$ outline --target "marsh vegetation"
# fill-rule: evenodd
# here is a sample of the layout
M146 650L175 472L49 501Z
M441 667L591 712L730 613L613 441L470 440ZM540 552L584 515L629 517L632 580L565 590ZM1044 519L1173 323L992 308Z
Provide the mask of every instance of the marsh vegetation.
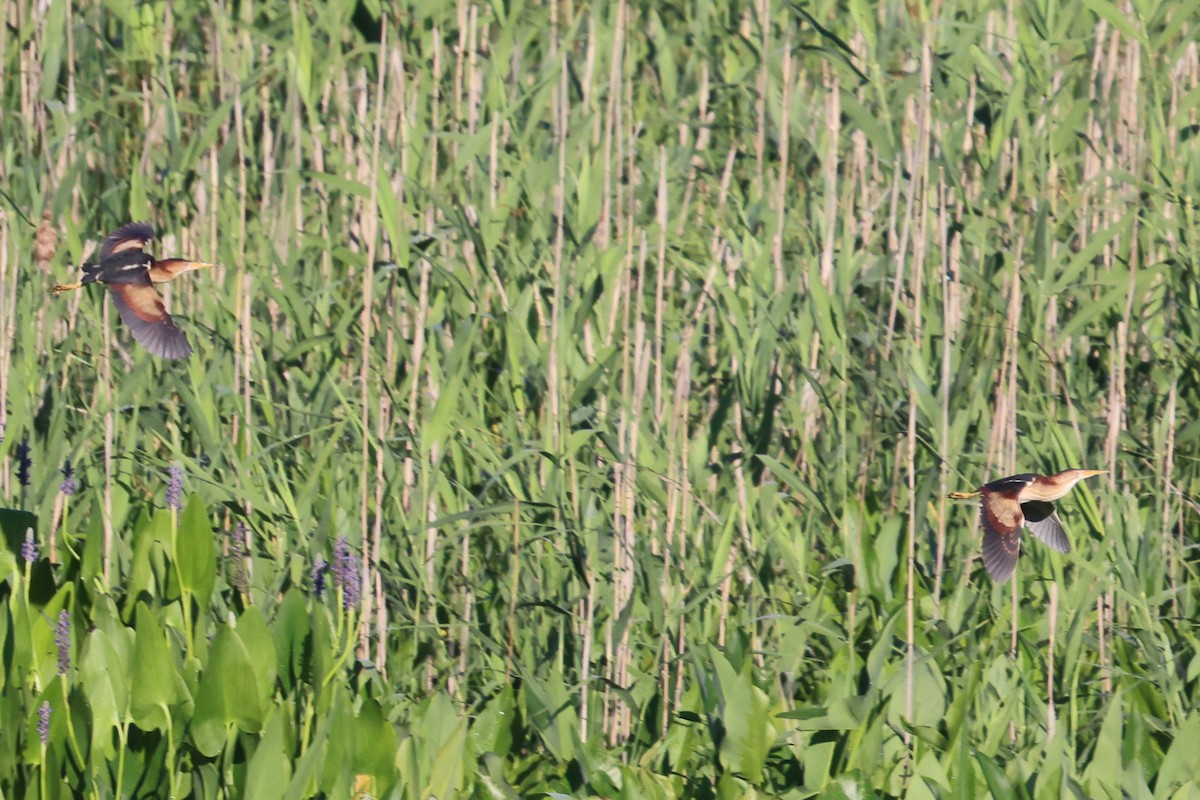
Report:
M1200 794L1197 515L1200 319L1197 237L1200 89L1196 3L629 3L170 3L12 1L0 30L0 397L4 548L0 550L0 793L17 797L599 796L622 797L872 796L1193 797ZM134 346L99 290L49 297L120 223L144 218L165 235L154 251L219 264L163 293L196 353L167 363ZM982 569L975 509L945 496L1015 472L1109 469L1059 504L1073 553L1027 547L1009 584L993 586Z

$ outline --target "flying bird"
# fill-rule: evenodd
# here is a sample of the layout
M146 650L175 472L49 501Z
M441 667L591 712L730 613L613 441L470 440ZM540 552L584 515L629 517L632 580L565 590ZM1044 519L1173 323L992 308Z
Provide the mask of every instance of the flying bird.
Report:
M1002 583L1013 574L1020 550L1021 530L1024 526L1045 544L1062 553L1070 553L1070 542L1052 503L1066 495L1081 480L1107 472L1102 470L1071 469L1048 476L1027 473L1011 476L988 483L973 492L956 492L949 494L952 499L981 498L981 519L984 530L982 554L985 568L993 580Z
M209 263L174 258L157 260L144 249L155 237L155 231L148 222L130 222L120 227L106 238L100 249L97 263L83 264L83 278L77 283L56 285L51 291L56 295L95 282L106 284L118 312L136 340L152 354L167 359L182 359L192 354L192 348L185 334L176 325L168 313L154 284L170 281L183 272L215 266Z

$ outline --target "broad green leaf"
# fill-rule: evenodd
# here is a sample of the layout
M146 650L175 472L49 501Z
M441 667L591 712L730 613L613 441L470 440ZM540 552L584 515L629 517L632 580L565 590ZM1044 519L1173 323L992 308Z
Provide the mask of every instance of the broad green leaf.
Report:
M175 556L181 587L194 598L201 611L207 608L215 582L216 570L216 555L213 535L207 512L199 495L192 494L180 518L175 547Z
M278 675L278 660L271 634L262 615L257 606L249 606L238 619L236 632L247 653L253 668L260 701L265 710L269 705L275 689Z
M166 637L161 615L142 603L137 604L132 672L131 719L143 730L164 730L176 727L170 715L174 706L187 698L187 691L179 674L179 653L174 652Z
M279 606L273 623L270 627L275 653L277 657L276 671L282 682L284 690L290 693L297 682L312 680L311 657L308 651L311 646L308 602L300 589L292 588L287 592Z
M775 732L769 711L770 699L767 694L753 683L751 662L747 660L740 672L736 672L724 655L714 649L712 655L722 699L720 710L720 722L724 732L719 749L721 761L725 768L737 774L753 784L761 783L763 766L774 742Z
M249 653L235 630L226 624L218 628L209 652L209 657L200 678L200 684L197 691L192 730L197 747L206 755L215 756L223 746L227 735L234 726L247 733L256 733L262 729L265 712L254 677L255 669Z
M281 713L273 713L270 718L257 742L246 772L246 796L271 800L284 797L291 775L292 758L284 735L285 719Z
M387 721L378 702L373 699L367 699L358 710L355 726L355 750L354 767L356 775L372 775L384 786L390 784L394 778L397 746L397 734L391 722ZM435 776L444 769L446 774L451 774L456 769L461 771L464 757L463 747L466 741L460 737L454 750L457 760L442 765L443 769L438 768L439 759L435 759L433 770ZM432 793L437 796L449 796L450 790L444 787ZM465 732L465 719L460 723ZM457 783L450 783L448 787L453 788Z

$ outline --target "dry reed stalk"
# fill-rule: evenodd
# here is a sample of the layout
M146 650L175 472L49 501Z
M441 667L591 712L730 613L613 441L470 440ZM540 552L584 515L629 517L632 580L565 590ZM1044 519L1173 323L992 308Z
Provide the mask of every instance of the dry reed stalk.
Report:
M1101 592L1097 598L1097 624L1098 660L1101 676L1102 691L1107 695L1112 695L1112 672L1109 660L1110 656L1106 645L1109 629L1111 605L1109 601L1109 593Z
M0 210L0 334L4 337L0 341L0 403L0 445L7 437L9 402L8 392L11 362L15 339L16 294L17 279L15 274L10 277L9 260L9 221L7 212ZM0 485L6 497L12 496L9 460L6 452L3 461L3 468L0 472ZM3 169L0 165L0 177L3 177ZM0 34L0 41L5 40L4 36Z
M766 104L770 69L773 65L775 59L768 57L762 57L756 78L754 99L755 133L755 177L754 186L763 187L766 168L767 115ZM771 53L770 33L771 27L770 0L754 0L755 19L752 24L758 27L759 39L759 52L763 54ZM751 25L747 19L744 26L744 35L749 41Z
M233 99L233 129L237 167L238 211L236 235L237 276L235 286L235 306L238 316L238 334L234 343L234 394L242 398L241 414L233 413L231 420L231 440L236 443L241 435L243 458L251 458L252 434L251 411L252 396L250 377L252 357L251 316L251 296L252 278L246 267L245 251L248 197L249 193L246 163L249 159L246 143L245 121L241 89L235 78L230 78L225 90ZM248 53L250 45L249 30L245 29L240 32L237 52ZM224 51L225 47L218 47L219 53Z
M374 297L374 267L378 238L378 191L379 157L387 71L387 16L385 12L382 17L381 39L377 56L377 77L369 161L360 156L358 164L370 164L365 178L370 188L365 212L360 211L359 220L366 248L366 259L362 274L363 307L360 316L361 350L359 363L360 407L360 460L359 464L361 565L359 571L361 612L359 616L358 651L360 658L366 658L369 651L369 634L375 597L373 591L372 564L379 563L370 556L380 551L381 525L371 525L372 478L375 483L375 517L380 517L382 465L378 465L374 474L370 468L371 442L371 380Z
M1052 740L1056 732L1056 710L1054 698L1054 690L1056 630L1058 611L1058 581L1051 581L1049 587L1049 607L1048 612L1049 632L1047 652L1046 689L1047 715L1047 740Z
M924 267L926 252L928 216L929 166L932 64L933 54L932 28L927 26L923 35L921 57L921 94L914 110L916 127L915 142L904 150L908 155L910 180L900 250L901 259L908 250L908 241L912 243L909 283L911 299L909 312L911 329L909 347L919 356L922 345L923 326L922 313ZM915 630L915 571L917 528L916 486L917 432L917 386L910 380L908 384L907 465L908 521L906 579L906 649L905 716L911 722L914 708ZM907 729L904 736L906 749L905 758L910 765L913 761L911 733Z
M621 94L612 87L622 86L623 78L627 12L627 0L618 0L614 10L615 18L610 56L609 89L606 100L603 125L603 185L599 223L596 233L597 249L604 250L609 246L614 227L613 221L620 216L619 198L614 204L616 175L621 159L618 151L621 126Z
M583 38L584 51L583 64L579 86L581 94L581 108L585 109L584 116L592 122L589 138L592 153L599 150L603 140L603 131L604 117L596 103L595 79L599 49L597 30L597 14L588 14L586 21L587 31Z
M824 117L825 151L822 161L823 180L825 193L824 226L820 256L820 280L827 291L832 291L834 283L834 260L837 246L838 218L838 177L843 165L840 159L841 121L840 82L827 63L822 68L825 92ZM791 42L789 33L788 48L790 54ZM790 67L790 59L784 63Z
M581 662L580 713L579 720L581 741L587 743L591 726L589 696L593 679L591 661L595 644L596 586L595 580L588 580L587 591L583 602L584 610L582 624L585 633L580 658Z
M1018 342L1016 322L1019 318L1022 301L1020 277L1020 253L1018 249L1012 270L1003 279L1008 302L1005 318L1013 322L1004 328L1003 349L993 397L992 429L989 438L984 475L989 476L998 471L1010 475L1015 459L1016 433L1016 398L1019 379L1018 370Z
M437 646L437 616L435 604L436 570L435 558L439 530L431 523L436 517L436 505L432 490L433 482L432 471L438 460L438 448L432 447L423 457L425 469L421 472L426 488L425 502L419 506L420 519L426 531L423 558L425 584L423 594L425 624L434 640L426 666L423 684L426 691L431 691L435 677L434 652ZM406 371L410 381L408 405L407 431L414 432L420 429L422 375L425 370L426 322L429 315L431 263L421 256L417 306L409 331L412 341L410 362ZM432 36L430 104L432 125L441 125L441 34L435 25ZM411 447L405 455L403 467L405 505L415 504L416 474L416 457ZM436 186L438 178L438 136L429 139L429 186ZM438 393L436 378L430 366L425 398L432 408ZM434 230L434 211L426 213L425 224L427 230Z
M632 353L633 359L632 371L633 375L630 401L621 417L629 419L625 451L627 488L624 499L624 516L620 549L623 555L622 571L617 573L619 598L614 602L614 610L618 610L622 618L629 619L632 613L636 573L635 552L637 520L636 485L640 433L642 426L642 410L645 406L650 374L650 344L646 341L645 304L646 262L648 255L648 241L643 229L636 266L636 279ZM632 683L630 668L633 658L630 637L632 625L624 624L618 644L617 657L616 686L629 687ZM619 727L620 742L627 739L632 728L632 708L623 701L620 706Z
M1107 397L1106 432L1104 444L1105 460L1110 467L1116 467L1121 432L1125 430L1126 378L1126 365L1129 352L1130 326L1128 318L1117 321L1115 336L1115 346L1110 354L1110 372L1111 378ZM1116 492L1116 478L1115 470L1110 470L1108 480L1110 492Z
M677 235L681 234L692 220L689 213L692 198L695 192L699 169L703 167L705 162L701 154L707 150L711 133L710 129L714 116L708 109L709 98L709 66L707 62L700 64L700 74L697 92L697 106L696 117L698 129L695 133L686 123L681 123L679 130L679 143L682 148L687 146L688 141L694 140L684 191L679 205L678 222L674 230Z
M678 466L674 460L674 452L677 446L676 433L679 429L674 412L668 417L665 409L664 388L666 373L664 366L664 353L665 347L663 321L667 313L665 301L666 238L669 221L668 168L666 149L660 145L658 152L658 181L656 201L657 239L656 254L653 353L652 357L655 368L653 411L655 419L660 421L656 433L666 434L667 464L664 486L667 499L665 511L666 520L659 537L653 538L652 549L663 561L659 590L664 612L664 619L659 648L659 694L661 705L660 734L665 736L669 723L672 706L670 699L670 627L668 623L671 614L670 593L672 570L672 556L678 496Z
M658 153L658 183L656 199L657 238L655 278L653 353L655 372L653 409L656 432L661 435L665 420L664 394L665 372L663 368L665 347L664 322L667 313L666 302L666 289L667 233L669 221L668 211L669 201L667 175L668 167L666 149L660 145Z
M775 193L771 201L775 208L775 229L773 233L771 246L775 294L782 294L786 281L783 263L783 244L787 210L786 196L789 185L789 150L791 85L793 81L792 35L790 27L785 37L782 57L781 98L780 123L777 130L778 144L778 159L775 184ZM763 20L764 27L769 26L769 20ZM806 273L802 271L802 280L806 280ZM760 132L766 123L760 123Z
M892 276L892 294L888 309L885 331L885 339L881 357L884 362L890 359L896 331L896 321L901 297L903 268L902 251L903 244L898 230L901 181L904 171L901 167L900 155L897 155L892 165L892 185L889 194L889 208L887 232L884 248L888 256L894 260L894 270Z
M505 659L505 675L510 679L516 676L514 662L516 635L516 614L521 573L520 498L514 498L511 530L512 538L512 548L509 569L509 595L507 609L507 632ZM583 697L584 703L581 708L586 710L586 692ZM581 713L581 720L587 715ZM583 663L588 664L585 657Z
M1168 578L1171 589L1172 618L1178 619L1181 613L1178 600L1179 588L1178 573L1180 566L1180 550L1172 546L1171 528L1172 524L1172 495L1176 491L1174 483L1174 467L1177 414L1176 406L1178 385L1178 374L1172 377L1163 417L1167 426L1161 475L1164 492L1162 504L1162 522L1160 530L1161 542L1160 551L1168 566Z
M114 478L113 453L114 424L112 366L113 349L112 345L110 311L111 303L105 302L102 306L102 323L104 354L101 358L101 387L96 387L103 397L104 419L104 439L103 458L105 479L103 497L103 542L102 573L106 587L111 585L111 563L114 539L112 486Z
M1004 466L1003 473L1010 474L1015 470L1017 434L1017 422L1016 413L1020 380L1017 322L1020 318L1021 294L1020 274L1023 264L1023 252L1024 240L1019 238L1013 259L1012 288L1007 316L1010 322L1006 330L1005 351L1006 377L1003 385L1005 413L1003 417L1004 424L997 439ZM1010 658L1016 659L1019 625L1018 587L1020 583L1019 575L1014 575L1009 585L1011 603L1010 636ZM1010 739L1015 741L1015 724L1010 730Z
M1080 202L1080 224L1078 228L1077 248L1082 249L1088 245L1092 231L1102 230L1104 221L1097 209L1103 205L1095 201L1093 188L1104 167L1101 156L1096 148L1084 148L1082 155L1082 190ZM1093 49L1089 75L1087 115L1085 121L1085 134L1090 142L1102 141L1102 132L1095 111L1100 108L1101 74L1103 48L1098 46ZM1107 662L1105 597L1103 593L1097 598L1097 617L1098 661L1105 693L1111 690L1111 673ZM1103 42L1108 24L1101 18L1096 25L1095 42ZM1093 300L1096 296L1098 288L1093 291Z
M688 501L694 496L689 468L690 414L689 410L692 388L692 352L701 320L705 320L710 312L708 300L712 297L719 267L725 260L728 247L719 224L715 224L710 243L709 267L703 285L697 295L697 304L693 312L684 318L688 319L680 338L679 357L676 363L673 396L674 433L670 440L679 442L679 452L674 460L679 478L679 490L675 499L677 504L668 506L668 527L676 519L675 530L696 532L695 548L703 548L703 526L695 524L692 518L694 504ZM723 219L738 152L736 143L730 147L726 157L715 207L714 220ZM675 658L682 658L687 648L687 633L684 617L680 613L675 636ZM676 707L682 702L684 670L676 670L672 700ZM687 536L679 535L677 543L678 563L686 563L689 541ZM712 413L712 395L707 412Z
M455 7L455 22L454 29L457 33L457 41L453 48L454 58L452 77L452 109L448 129L455 133L462 133L461 123L465 115L464 103L465 65L469 50L468 7L466 0L457 0ZM451 162L458 163L460 150L458 137L452 137L447 144L448 151ZM472 173L472 164L468 163L464 172L469 186Z
M939 166L937 185L937 241L947 243L940 251L940 268L938 272L942 303L942 343L940 363L940 430L938 438L938 460L939 482L936 539L935 545L934 584L932 596L935 616L940 616L941 591L943 583L946 541L947 501L951 452L949 450L949 427L950 415L949 398L952 379L951 364L955 338L952 326L952 299L957 293L956 279L958 266L959 235L951 232L950 218L953 213L950 208L943 166Z
M630 351L633 345L628 334L634 313L631 307L635 290L632 254L627 248L625 264L621 274L621 288L615 294L620 300L621 319L619 328L621 349L620 382L620 409L617 413L617 458L613 465L614 492L612 525L616 541L613 549L612 580L612 602L605 628L607 670L606 675L604 728L608 745L613 748L622 741L624 730L619 696L611 689L624 686L622 679L625 667L623 644L627 625L618 633L615 626L621 621L628 598L626 592L632 570L630 551L625 547L630 538L628 508L633 504L634 482L632 477L634 466L628 455L631 419L633 362L636 356Z

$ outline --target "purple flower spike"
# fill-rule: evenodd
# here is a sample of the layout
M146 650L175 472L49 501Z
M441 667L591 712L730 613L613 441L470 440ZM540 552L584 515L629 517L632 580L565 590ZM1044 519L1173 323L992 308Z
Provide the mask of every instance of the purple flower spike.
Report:
M316 599L321 599L325 593L326 585L326 576L329 570L329 564L322 556L318 555L313 565L311 578L313 586L313 594Z
M15 454L17 461L17 478L22 487L27 487L30 483L30 470L31 464L30 451L31 449L27 441L22 441L17 446Z
M70 615L66 610L62 610L59 614L55 632L55 640L58 658L58 675L64 675L70 670Z
M37 728L42 746L48 744L51 709L49 702L43 702L38 711L39 717Z
M177 465L173 465L168 469L169 479L166 495L166 502L168 507L175 511L180 511L182 507L183 468Z
M22 557L26 563L32 563L38 559L39 551L38 545L34 538L32 529L27 529L25 539L22 545L21 551Z
M65 461L61 471L64 479L60 485L60 492L65 496L69 497L74 495L77 489L77 485L74 476L74 470L69 459Z
M360 592L358 564L344 535L339 537L335 545L333 569L335 577L343 591L342 603L345 610L349 610L358 605Z

